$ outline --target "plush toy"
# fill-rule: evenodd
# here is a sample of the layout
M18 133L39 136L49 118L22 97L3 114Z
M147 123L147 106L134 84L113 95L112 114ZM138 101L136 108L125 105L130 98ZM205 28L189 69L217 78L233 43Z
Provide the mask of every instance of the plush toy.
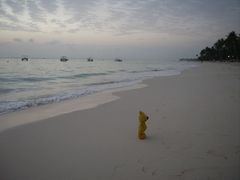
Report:
M139 118L138 116L139 120L138 134L138 138L141 139L145 139L146 137L145 131L147 128L146 123L145 123L149 118L144 112L140 111L139 114Z

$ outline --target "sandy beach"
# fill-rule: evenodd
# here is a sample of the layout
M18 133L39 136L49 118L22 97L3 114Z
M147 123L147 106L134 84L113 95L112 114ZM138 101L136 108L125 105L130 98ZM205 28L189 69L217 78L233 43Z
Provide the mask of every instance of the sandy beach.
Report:
M8 127L0 133L0 179L7 180L20 179L29 180L78 179L91 180L98 179L135 180L157 179L164 180L194 179L209 180L240 180L240 65L234 63L230 64L222 63L203 63L197 67L185 71L180 75L154 78L143 82L147 87L114 93L114 98L91 108L58 115L54 112L54 117L37 121L26 120L30 123L25 123L22 118L27 117L31 110L15 113L15 124L7 126L6 121L7 116L0 117L0 126ZM138 113L141 109L151 118L147 122L147 139L141 140L137 139ZM16 124L18 113L24 123Z

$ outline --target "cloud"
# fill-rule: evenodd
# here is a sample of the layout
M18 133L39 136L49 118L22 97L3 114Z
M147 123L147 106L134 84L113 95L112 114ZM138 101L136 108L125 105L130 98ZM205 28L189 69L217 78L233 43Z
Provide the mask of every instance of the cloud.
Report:
M4 8L0 6L0 16L1 20L0 18L1 21L6 20L8 20L14 23L19 22L18 18L14 15L7 12L3 9Z
M55 45L60 44L62 43L58 40L52 40L47 42L44 44L51 45Z
M87 56L92 53L96 52L95 56L107 56L111 54L113 58L119 52L119 56L125 53L132 57L141 55L140 51L147 56L153 56L158 57L165 53L167 58L170 54L183 51L192 54L193 50L207 45L211 42L213 43L218 39L225 36L229 32L233 30L238 31L240 26L239 15L240 17L240 0L186 0L182 1L176 0L0 0L0 35L1 55L17 52L21 55L24 51L41 56L42 54L51 55L55 55L64 54L67 46L71 47L68 53L70 55L74 54L77 57L83 54ZM80 43L80 45L70 45L68 44ZM115 46L119 47L117 52Z
M80 1L66 0L63 3L65 7L73 12L74 16L68 23L76 24L78 28L84 28L99 32L105 31L106 32L110 32L117 35L126 35L146 32L149 33L163 33L184 35L195 34L202 35L207 32L214 32L220 29L225 30L224 26L226 22L233 21L239 25L237 18L236 18L239 13L239 9L235 8L234 13L231 9L235 7L239 7L239 1L235 0L223 1L225 0L212 1L202 0L204 1L192 0L187 0L183 2L182 1L172 0L165 1L153 0L145 1L147 0L123 0L119 1L113 0Z
M5 1L8 6L13 13L16 14L22 13L22 12L24 8L25 1L23 0L7 0Z
M57 0L40 0L40 3L44 9L45 9L49 12L54 12L57 8Z
M32 38L29 38L29 39L25 41L21 38L13 38L13 41L18 43L22 42L23 43L33 43L36 41Z
M117 28L123 32L128 33L132 31L141 33L144 32L161 33L178 34L180 35L201 34L204 32L213 32L225 25L224 22L226 23L228 19L234 19L234 16L230 15L231 11L227 10L231 7L235 6L236 4L230 2L226 3L223 1L211 1L210 3L207 1L201 1L187 0L183 2L174 0L164 1L157 1L140 1L137 3L132 3L135 1L122 1L115 6L111 11L111 15L108 21L109 23L115 20L118 22L123 20L123 22L117 24ZM221 21L218 19L225 19Z
M32 38L30 38L29 41L30 43L34 43L36 41Z
M19 38L14 38L13 41L18 42L23 42L23 40Z
M75 33L80 31L80 29L79 28L75 28L73 29L69 29L68 32L71 33Z
M38 1L27 1L27 3L28 11L29 15L34 22L42 22L46 23L45 16L44 18L45 14L44 16L45 13L43 9L43 7L41 10L40 2Z
M0 3L0 27L5 30L15 31L52 32L78 33L82 30L96 32L105 32L120 36L145 33L185 35L186 36L200 36L217 32L226 33L226 31L233 30L240 26L239 20L240 8L240 0L214 0L210 1L206 0L187 0L183 1L175 0L162 1L158 0L81 0L51 0L2 0Z
M29 13L28 6L27 8L27 3L24 1L23 0L17 1L9 0L11 1L6 0L0 2L0 25L3 30L16 31L20 31L35 32L39 31L38 25L36 24L34 20L30 18Z

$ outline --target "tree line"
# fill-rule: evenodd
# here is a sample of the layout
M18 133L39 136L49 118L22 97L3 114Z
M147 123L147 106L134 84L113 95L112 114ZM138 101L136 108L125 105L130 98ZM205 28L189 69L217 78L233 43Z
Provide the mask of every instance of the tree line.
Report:
M207 47L201 51L198 57L198 60L205 61L235 61L240 62L240 34L238 35L233 31L229 33L225 39L222 38L217 41L212 47Z

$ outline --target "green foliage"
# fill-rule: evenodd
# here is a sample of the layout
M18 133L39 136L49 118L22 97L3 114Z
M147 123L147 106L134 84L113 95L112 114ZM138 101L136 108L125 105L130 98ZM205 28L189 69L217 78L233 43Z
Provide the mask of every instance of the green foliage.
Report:
M230 32L226 38L227 39L219 39L211 48L207 47L201 51L199 56L198 59L202 61L236 61L240 62L240 35L238 35L233 31L231 32Z

